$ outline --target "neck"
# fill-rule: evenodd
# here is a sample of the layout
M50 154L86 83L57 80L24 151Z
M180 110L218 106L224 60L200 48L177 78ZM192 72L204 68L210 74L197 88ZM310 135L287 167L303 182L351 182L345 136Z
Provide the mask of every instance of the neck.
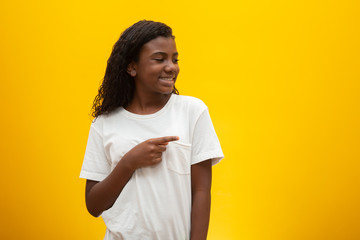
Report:
M146 114L151 114L156 112L163 108L171 97L171 93L169 94L160 94L148 96L143 94L139 94L135 91L134 95L132 100L128 106L126 106L126 110L133 113L145 115Z

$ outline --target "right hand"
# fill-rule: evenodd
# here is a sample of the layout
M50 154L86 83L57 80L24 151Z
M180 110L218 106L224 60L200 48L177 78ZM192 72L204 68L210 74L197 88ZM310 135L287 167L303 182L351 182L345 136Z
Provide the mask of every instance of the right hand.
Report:
M179 140L179 137L175 136L168 136L164 137L156 138L149 139L137 145L128 152L122 157L128 161L128 165L131 169L135 170L138 168L151 166L160 163L162 159L162 154L166 149L166 145L170 142Z

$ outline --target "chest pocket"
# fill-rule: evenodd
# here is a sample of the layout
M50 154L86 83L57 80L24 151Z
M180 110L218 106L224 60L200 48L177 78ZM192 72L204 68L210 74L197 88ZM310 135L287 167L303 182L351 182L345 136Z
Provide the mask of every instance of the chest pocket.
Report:
M191 166L191 146L192 145L183 143L176 141L172 142L169 142L169 143L166 150L163 154L163 160L165 160L167 165L167 168L173 172L186 175L190 174Z

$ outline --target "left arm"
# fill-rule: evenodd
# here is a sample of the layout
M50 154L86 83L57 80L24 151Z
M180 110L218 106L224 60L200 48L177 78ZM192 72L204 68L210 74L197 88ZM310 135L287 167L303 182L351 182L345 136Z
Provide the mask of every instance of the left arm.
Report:
M192 165L191 168L191 175L192 197L191 224L191 240L206 240L208 229L210 215L211 193L212 167L212 163L211 159Z

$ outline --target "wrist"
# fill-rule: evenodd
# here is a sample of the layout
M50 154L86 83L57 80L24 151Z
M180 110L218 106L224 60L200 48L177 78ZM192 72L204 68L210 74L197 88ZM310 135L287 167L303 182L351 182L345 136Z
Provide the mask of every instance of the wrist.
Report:
M131 160L131 157L129 157L129 154L125 154L122 159L121 159L119 163L121 163L126 170L130 172L134 172L137 168L137 166L135 166L134 161Z

